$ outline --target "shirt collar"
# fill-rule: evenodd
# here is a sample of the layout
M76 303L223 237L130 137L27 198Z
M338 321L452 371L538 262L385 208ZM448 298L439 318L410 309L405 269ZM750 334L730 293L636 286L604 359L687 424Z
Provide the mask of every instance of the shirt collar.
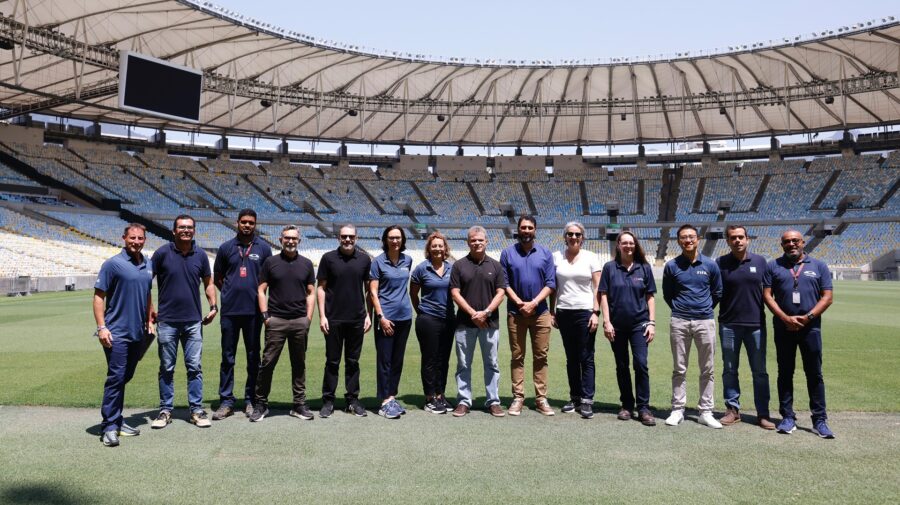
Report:
M124 246L121 250L119 255L126 261L132 264L136 264L131 260L131 256L128 253ZM141 258L140 262L135 265L140 266L146 264L146 257L141 252Z
M198 247L195 240L191 240L191 248L185 256L191 255L197 251ZM174 240L168 244L173 252L180 255L182 254L180 250L175 246Z

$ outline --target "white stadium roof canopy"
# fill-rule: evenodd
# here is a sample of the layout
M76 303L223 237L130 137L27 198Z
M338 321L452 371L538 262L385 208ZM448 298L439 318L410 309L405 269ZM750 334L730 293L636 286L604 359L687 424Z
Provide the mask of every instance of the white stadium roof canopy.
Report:
M900 122L900 23L892 18L840 28L808 38L784 39L777 42L736 47L724 53L602 63L524 61L432 60L404 53L371 54L352 46L325 43L304 35L244 18L208 3L185 0L7 0L0 3L0 49L0 70L0 119L36 112L89 120L187 131L394 144L528 146L629 144L765 136L879 126ZM184 124L117 109L119 50L131 50L204 71L200 125Z

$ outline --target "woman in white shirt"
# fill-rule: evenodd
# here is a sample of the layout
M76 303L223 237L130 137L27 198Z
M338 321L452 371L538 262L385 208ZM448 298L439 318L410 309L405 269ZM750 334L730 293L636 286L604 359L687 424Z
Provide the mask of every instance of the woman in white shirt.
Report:
M571 401L563 407L562 412L573 412L577 409L582 418L593 418L593 398L595 386L595 370L594 361L595 339L600 313L596 293L598 289L602 267L596 254L582 248L585 238L585 228L580 222L569 222L564 229L565 250L553 253L556 269L557 291L551 295L552 326L559 328L567 359L567 371Z

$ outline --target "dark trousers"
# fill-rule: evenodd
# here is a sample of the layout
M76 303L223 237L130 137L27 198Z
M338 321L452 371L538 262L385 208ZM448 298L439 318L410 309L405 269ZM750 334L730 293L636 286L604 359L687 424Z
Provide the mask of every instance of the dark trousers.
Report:
M272 376L286 341L288 345L291 368L293 403L295 407L305 404L306 399L305 375L305 356L307 348L310 320L305 317L290 319L284 319L271 316L265 334L265 345L256 383L255 404L262 405L268 405L268 398L271 388Z
M783 326L776 323L774 327L774 340L776 348L778 369L777 378L777 384L780 406L779 410L782 418L797 418L793 409L793 377L796 361L796 353L799 348L806 379L811 416L814 421L827 418L825 395L825 388L822 371L822 341L820 328L813 328L805 329L799 332L789 332Z
M381 400L397 395L402 372L406 346L411 326L411 319L402 321L394 321L394 332L392 336L385 335L379 324L376 324L374 335L376 348L377 370L377 396Z
M243 315L241 316L222 316L220 320L221 330L221 347L222 357L220 367L220 376L219 395L221 404L233 406L236 400L233 391L235 379L234 371L238 342L241 333L243 334L247 365L247 376L244 391L244 399L247 404L252 403L255 391L255 385L260 363L260 337L262 322L260 315Z
M639 411L649 409L650 388L648 366L648 348L643 327L635 327L615 328L615 338L611 345L615 359L617 380L620 392L620 403L623 408L632 411L636 406ZM631 356L633 360L634 380L634 395L632 391L632 385L629 367L629 343L631 348Z
M359 360L363 344L364 324L361 320L354 322L329 322L330 331L325 335L326 347L326 359L322 389L322 395L323 401L334 401L337 387L342 351L344 352L344 371L346 392L345 396L348 401L359 399L359 381L360 377Z
M123 422L123 413L125 386L132 378L139 360L143 345L140 339L136 341L128 341L121 337L114 337L111 348L104 348L107 365L107 375L104 388L101 410L102 421L101 426L101 431L118 431Z
M446 318L437 318L423 313L416 317L415 329L422 356L421 360L421 377L424 394L428 397L433 397L437 395L444 395L448 376L450 355L453 349L455 325L455 320L453 316Z
M577 310L557 309L556 318L566 355L566 365L571 401L576 402L583 400L593 400L595 389L595 341L596 331L590 332L588 327L592 310Z

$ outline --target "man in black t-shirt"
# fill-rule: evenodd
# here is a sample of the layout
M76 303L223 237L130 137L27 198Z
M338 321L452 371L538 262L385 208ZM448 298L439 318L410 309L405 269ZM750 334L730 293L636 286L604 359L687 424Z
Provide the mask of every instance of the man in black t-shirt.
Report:
M262 420L269 412L267 407L273 372L285 343L288 343L292 374L293 408L289 415L305 420L313 420L313 414L306 405L305 378L305 356L309 327L315 300L315 288L314 269L311 261L299 254L297 250L300 239L298 226L288 225L283 228L280 239L282 250L280 254L269 258L264 262L259 275L258 304L266 328L264 349L257 378L253 413L249 416L252 423Z
M326 419L333 413L342 349L346 345L344 353L347 411L364 418L367 410L359 403L359 362L364 334L371 326L371 320L366 309L366 295L364 291L367 287L372 258L356 247L357 232L355 226L348 224L341 227L339 233L340 244L338 249L324 253L317 274L318 285L317 292L319 308L320 326L326 341L326 361L322 388L323 402L319 416Z

